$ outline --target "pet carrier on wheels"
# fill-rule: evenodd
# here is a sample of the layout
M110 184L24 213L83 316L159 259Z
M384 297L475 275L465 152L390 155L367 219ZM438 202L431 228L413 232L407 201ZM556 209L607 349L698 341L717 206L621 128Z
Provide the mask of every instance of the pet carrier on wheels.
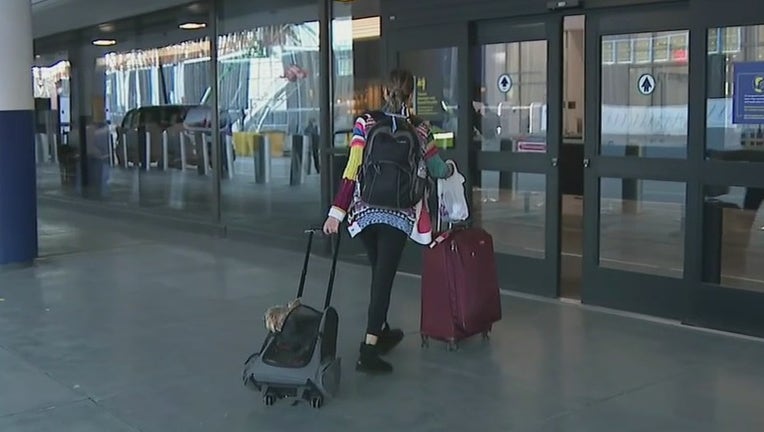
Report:
M341 360L336 354L338 323L338 312L330 305L331 301L341 236L337 233L333 251L331 269L323 309L317 309L300 303L287 315L280 332L269 332L260 350L250 356L246 362L243 377L245 386L262 393L265 405L273 405L278 399L291 398L296 402L307 401L315 408L320 408L325 400L336 395L339 387L341 372ZM321 230L307 230L308 240L297 296L299 300L303 294L314 235Z

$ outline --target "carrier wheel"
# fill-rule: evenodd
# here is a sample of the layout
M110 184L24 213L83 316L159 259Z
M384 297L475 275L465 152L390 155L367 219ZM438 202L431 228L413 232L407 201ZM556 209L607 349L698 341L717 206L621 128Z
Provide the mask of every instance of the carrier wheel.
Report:
M273 395L272 394L268 394L264 396L264 402L266 406L270 406L274 405L275 401L275 399Z
M458 344L456 341L452 340L448 342L447 347L447 351L452 352L457 351L458 349Z
M490 335L489 331L485 331L483 332L482 333L482 340L486 341L490 340Z
M424 348L428 348L429 346L429 337L425 335L421 335L421 347Z
M315 397L314 396L311 400L311 406L315 409L320 409L323 405L323 398L319 396Z

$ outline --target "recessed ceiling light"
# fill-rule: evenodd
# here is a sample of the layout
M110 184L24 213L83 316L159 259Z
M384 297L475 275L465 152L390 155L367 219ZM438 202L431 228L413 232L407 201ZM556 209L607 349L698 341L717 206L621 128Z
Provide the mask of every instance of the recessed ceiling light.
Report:
M185 30L196 30L206 28L206 23L192 22L186 22L188 23L183 23L179 25L179 28Z
M117 44L116 40L110 39L99 39L92 41L92 44L96 46L112 46Z
M99 25L98 28L101 31L107 33L115 31L116 27L113 23L105 23Z

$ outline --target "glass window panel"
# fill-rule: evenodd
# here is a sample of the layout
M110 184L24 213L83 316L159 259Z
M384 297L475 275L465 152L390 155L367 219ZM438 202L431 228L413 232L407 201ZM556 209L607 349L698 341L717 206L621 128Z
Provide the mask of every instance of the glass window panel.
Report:
M616 62L618 63L627 64L632 62L632 46L631 41L628 37L624 38L619 38L615 40L616 54Z
M352 3L335 1L333 5L332 39L335 61L333 84L334 97L333 118L335 131L351 130L356 118L365 111L380 108L384 105L382 87L386 74L381 65L382 55L380 29L379 0L359 0ZM339 147L346 145L347 140L337 137Z
M709 29L708 34L708 53L718 53L720 44L719 38L720 34L719 29Z
M224 0L219 28L219 91L220 107L231 120L230 134L226 137L234 151L233 176L226 175L225 164L221 184L222 216L225 222L235 226L273 232L295 233L293 227L311 225L320 213L320 180L318 158L319 110L320 62L318 9L315 3L303 6L283 5L266 13L261 4L236 0ZM340 48L335 57L334 71L345 80L336 94L345 101L339 104L345 111L342 121L347 123L347 100L352 98L352 76L347 76L353 53L346 43L352 43L352 35L338 29L334 44Z
M652 40L648 38L639 38L634 41L634 49L635 63L648 63L652 61Z
M740 162L764 162L764 118L756 104L743 103L742 97L747 94L751 95L753 88L745 89L754 82L749 82L740 88L735 88L736 71L746 66L752 74L764 73L764 25L756 26L719 28L709 30L709 39L713 35L720 35L721 50L712 50L709 46L707 76L707 110L705 154L706 158L720 160ZM738 108L741 115L735 118L733 104L739 103Z
M499 151L545 153L547 136L547 41L525 41L520 42L483 45L482 50L482 68L481 91L473 103L476 139L480 142L480 148L484 151Z
M687 53L677 49L677 62L659 62L658 52L669 48L660 46L668 43L669 36L683 46L681 41L686 41L689 32L672 32L606 36L603 40L603 45L609 41L651 39L654 50L653 62L638 64L602 64L602 92L600 153L607 156L685 158L687 153L687 128L689 89L689 74Z
M402 52L400 56L400 66L409 70L415 75L416 81L414 100L414 109L417 115L423 118L431 123L436 143L441 148L454 148L456 144L456 136L458 128L458 51L456 47L430 49Z
M636 179L614 178L602 178L600 195L599 262L601 267L679 278L683 277L684 259L684 212L686 189L685 183Z
M603 42L602 51L603 63L607 64L611 64L615 62L615 44L611 41L606 41L608 42Z
M738 52L741 48L741 42L742 27L730 27L723 30L723 45L725 53L731 53Z
M654 36L653 39L653 58L654 62L665 62L669 60L669 36Z
M70 84L71 72L71 66L66 53L37 54L32 71L34 86L35 108L35 136L37 171L37 187L40 195L60 195L69 185L74 186L74 173L68 168L74 168L66 163L71 161L60 156L67 154L68 144L66 140L71 124Z
M493 234L496 252L535 258L545 258L546 195L546 176L542 174L502 171L482 171L480 186L473 186L473 216L478 225Z
M671 52L674 53L678 50L689 50L689 42L688 44L689 36L688 32L682 34L674 34L669 37L669 44Z
M764 189L758 188L725 185L723 186L705 186L706 197L703 215L703 278L705 282L722 285L727 287L764 292L764 218L759 211L764 195Z

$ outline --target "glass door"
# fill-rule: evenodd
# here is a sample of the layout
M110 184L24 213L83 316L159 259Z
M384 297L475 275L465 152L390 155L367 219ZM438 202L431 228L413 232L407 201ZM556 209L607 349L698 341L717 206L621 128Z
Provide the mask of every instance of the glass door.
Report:
M690 33L686 5L652 5L648 8L606 10L586 15L586 131L584 164L584 237L582 302L669 318L682 319L687 303L685 212L691 166L688 162L688 143L698 139L688 122L694 112L704 107L690 105L690 57L697 54L690 49Z
M760 211L764 196L764 178L761 173L764 166L764 118L760 111L764 65L761 54L764 50L764 20L761 15L751 14L752 4L740 1L712 14L697 14L705 21L693 39L706 48L702 56L706 69L697 75L706 82L698 87L701 106L705 101L706 110L699 116L698 124L705 132L704 145L698 145L701 152L700 197L692 212L699 215L699 223L693 227L692 235L696 238L695 249L699 253L697 283L693 285L691 310L687 322L691 324L764 337L764 217ZM692 5L699 8L710 7L710 2Z
M432 128L435 140L444 159L453 159L466 178L467 158L467 133L468 112L462 109L468 96L466 82L468 66L464 60L468 57L467 49L468 33L467 24L453 25L448 33L443 33L440 27L420 27L413 29L388 28L386 35L388 45L387 70L398 67L411 71L415 77L416 83L413 104L416 115L429 122ZM403 272L417 273L421 272L421 247L410 242L404 253L400 268ZM437 209L434 195L429 208Z
M470 98L466 107L470 117L469 143L470 163L469 171L472 193L472 217L475 224L485 229L493 236L502 288L551 297L557 297L559 273L559 207L558 160L561 134L562 86L562 18L557 16L541 18L483 23L477 23L471 48Z

